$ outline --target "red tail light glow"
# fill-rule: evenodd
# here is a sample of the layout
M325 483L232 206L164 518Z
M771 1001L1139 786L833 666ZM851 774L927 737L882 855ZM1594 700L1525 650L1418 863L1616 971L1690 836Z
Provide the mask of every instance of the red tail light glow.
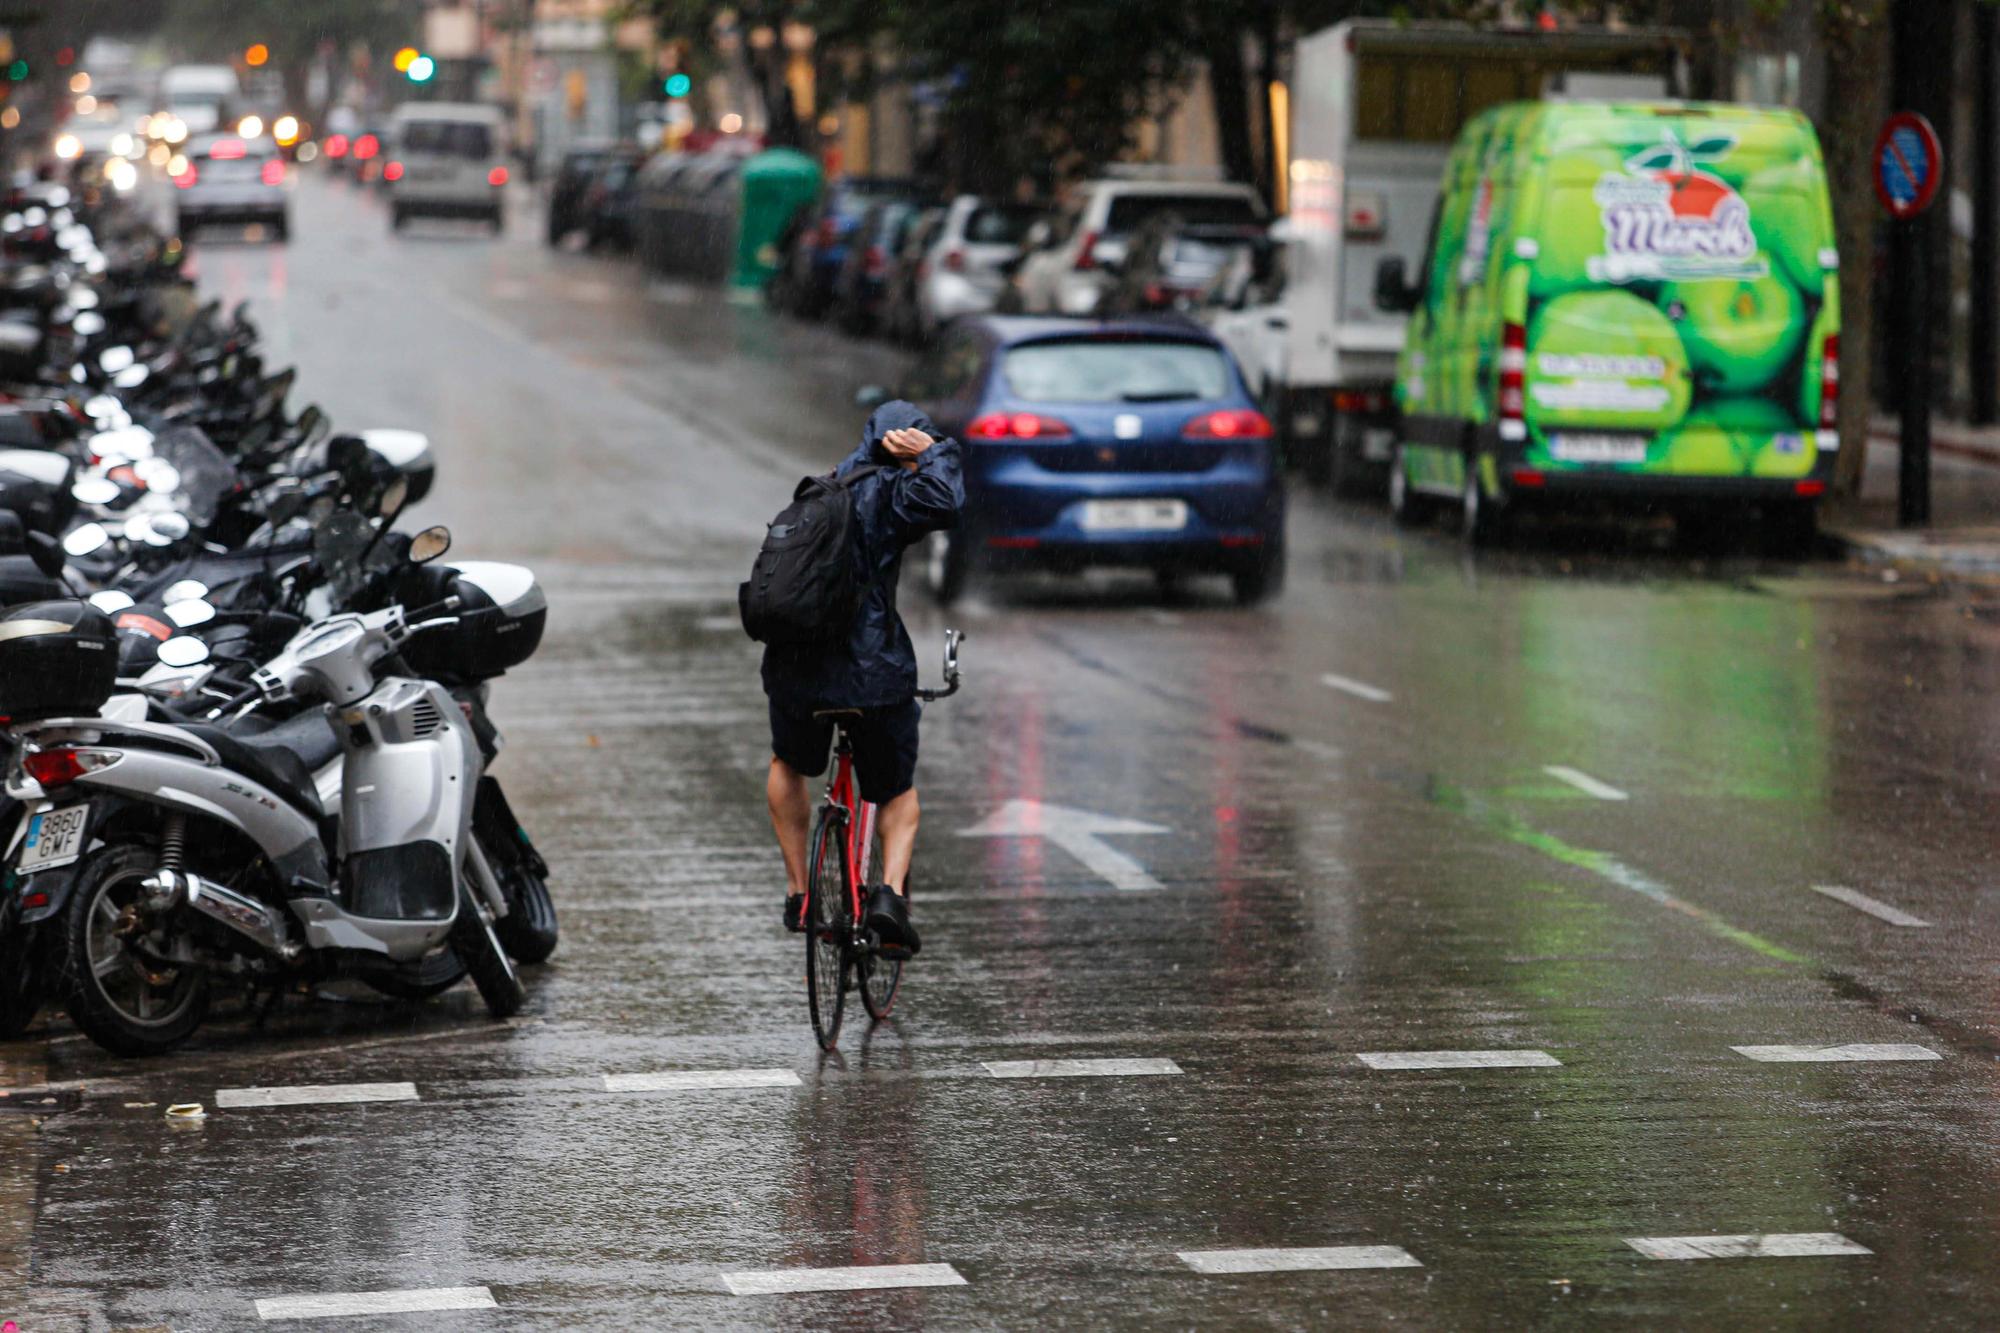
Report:
M489 185L497 187L506 185L509 179L509 173L507 168L503 166L496 166L489 171L487 178Z
M62 747L26 754L22 760L23 772L46 791L65 786L88 773L108 767L117 762L120 756L117 751L93 750Z
M322 147L326 156L331 159L340 159L346 156L350 147L349 139L343 134L334 134L327 137L323 142Z
M1797 481L1794 486L1794 494L1802 498L1816 498L1824 495L1827 489L1827 485L1824 481L1812 479Z
M1075 271L1086 271L1096 268L1094 248L1099 238L1099 232L1092 231L1085 234L1074 265Z
M1821 352L1821 401L1818 425L1823 430L1837 430L1840 385L1839 362L1840 340L1838 334L1829 334L1823 340Z
M372 134L364 134L353 142L352 150L355 158L362 160L373 159L380 152L380 143L378 137Z
M1192 419L1183 428L1182 435L1183 439L1267 439L1272 437L1273 429L1269 420L1260 412L1250 409L1224 409L1203 414Z
M385 164L382 170L383 179L393 182L401 179L404 173L404 167L400 162L392 160Z
M1066 438L1073 434L1071 427L1061 420L1032 413L991 413L975 419L965 430L971 438L990 440L1007 439L1045 439Z
M1498 366L1498 411L1500 435L1503 441L1518 443L1527 439L1527 429L1525 423L1525 374L1527 362L1527 341L1525 325L1509 322L1503 326L1503 341Z
M193 163L189 162L185 168L180 174L173 177L174 184L179 188L185 189L193 186L198 182L199 174Z
M1542 471L1529 468L1514 468L1510 474L1510 479L1515 488L1532 489L1546 487L1547 477Z
M281 160L274 158L265 162L261 168L260 177L264 184L274 186L282 184L285 178L285 167Z
M1386 411L1390 404L1390 394L1381 390L1342 389L1334 391L1333 402L1336 411L1354 415L1374 415Z
M211 158L219 160L243 159L246 153L246 145L242 139L226 138L216 141L210 148L208 154Z

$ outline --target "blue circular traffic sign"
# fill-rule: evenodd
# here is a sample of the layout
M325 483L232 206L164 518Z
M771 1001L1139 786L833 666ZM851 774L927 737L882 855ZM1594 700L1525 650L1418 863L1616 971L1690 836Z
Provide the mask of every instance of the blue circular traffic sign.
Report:
M1918 112L1897 112L1885 122L1876 144L1874 156L1874 176L1877 195L1885 209L1897 220L1911 218L1927 209L1937 195L1943 173L1942 149L1937 134L1928 120Z

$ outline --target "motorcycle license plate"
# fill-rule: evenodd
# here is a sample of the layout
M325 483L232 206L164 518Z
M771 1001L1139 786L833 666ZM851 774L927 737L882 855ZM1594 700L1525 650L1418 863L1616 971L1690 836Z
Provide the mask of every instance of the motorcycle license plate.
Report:
M25 873L68 865L79 858L90 805L85 803L35 814L30 818L17 869Z
M1183 529L1187 522L1187 508L1185 502L1173 499L1144 499L1140 500L1092 501L1085 503L1082 514L1082 527L1088 531L1173 531Z

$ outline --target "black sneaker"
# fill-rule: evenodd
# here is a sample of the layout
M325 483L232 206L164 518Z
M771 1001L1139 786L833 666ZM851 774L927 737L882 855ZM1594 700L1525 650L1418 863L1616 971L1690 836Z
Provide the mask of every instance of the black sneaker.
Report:
M807 900L806 895L787 896L784 904L783 917L785 928L792 933L803 933L805 929L805 907Z
M865 916L865 926L875 933L881 946L892 957L914 956L920 949L919 935L911 922L907 899L884 884L875 888L870 898Z

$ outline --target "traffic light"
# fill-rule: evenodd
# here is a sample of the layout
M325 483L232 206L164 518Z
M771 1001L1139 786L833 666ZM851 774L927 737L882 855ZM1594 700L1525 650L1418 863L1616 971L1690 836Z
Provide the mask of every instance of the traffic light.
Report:
M414 83L425 83L435 74L435 62L431 57L419 54L410 62L406 71L407 77Z
M246 65L254 68L264 66L269 59L270 51L266 44L259 42L251 45L244 51L244 61Z
M674 98L686 97L691 89L691 79L687 74L678 72L668 76L664 81L663 88L667 96Z
M29 66L27 60L17 58L7 68L7 78L17 82L25 80L29 74Z
M407 73L413 63L421 54L415 47L405 46L396 52L392 61L394 69L400 73Z

